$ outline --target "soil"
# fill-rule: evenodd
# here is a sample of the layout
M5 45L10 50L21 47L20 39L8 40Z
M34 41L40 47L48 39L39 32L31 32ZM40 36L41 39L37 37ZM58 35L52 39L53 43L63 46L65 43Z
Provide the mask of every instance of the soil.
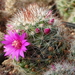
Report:
M7 66L4 65L0 66L0 75L14 75L16 74L11 74L11 71L15 68L12 66Z
M0 65L0 75L22 75L21 72L20 73L18 69L20 68L17 66L16 66L12 59L8 58L10 59L8 59L3 62L2 61L2 65Z

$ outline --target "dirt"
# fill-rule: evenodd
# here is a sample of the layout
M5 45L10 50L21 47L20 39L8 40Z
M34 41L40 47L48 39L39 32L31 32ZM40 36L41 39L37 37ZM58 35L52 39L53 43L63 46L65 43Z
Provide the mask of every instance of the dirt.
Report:
M12 72L14 68L15 67L11 65L7 66L3 65L1 66L0 67L0 75L17 75L15 73L13 74Z

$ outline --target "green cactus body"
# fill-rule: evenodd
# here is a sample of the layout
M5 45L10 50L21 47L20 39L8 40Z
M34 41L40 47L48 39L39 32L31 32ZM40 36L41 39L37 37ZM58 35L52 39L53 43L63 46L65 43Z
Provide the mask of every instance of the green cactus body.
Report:
M75 23L75 8L74 8L72 13L68 20L68 22L70 22Z
M66 19L67 21L68 17L69 19L72 13L73 11L74 13L75 1L75 0L56 0L56 4L61 16L62 16L65 21ZM72 17L74 17L73 15Z
M31 44L32 45L28 46L28 50L25 54L25 58L20 58L20 62L18 63L16 64L18 64L27 72L26 75L28 74L29 75L38 75L39 72L39 75L41 75L42 72L47 70L48 69L47 66L51 64L54 60L55 61L63 56L65 56L66 57L68 53L67 53L70 47L69 41L68 43L59 33L58 35L58 28L60 28L56 26L60 25L58 23L60 22L56 22L54 19L54 22L51 24L49 24L49 20L52 20L53 18L54 17L50 16L47 18L45 18L46 13L47 11L42 8L39 8L38 5L36 9L33 7L37 6L36 5L29 7L26 11L25 9L25 13L24 11L20 11L20 13L18 14L7 23L7 30L11 30L9 29L14 30L12 29L20 30L19 34L20 33L21 35L22 30L26 32L28 35L28 39ZM33 12L30 12L30 9L34 9L32 10L31 11ZM8 28L8 24L12 24L9 26ZM37 30L35 29L38 28Z
M26 70L30 72L31 69L32 73L32 74L36 72L38 75L38 72L43 72L43 69L48 67L47 66L47 65L54 61L57 61L55 59L62 57L64 53L64 51L68 51L69 47L68 49L69 45L69 43L67 43L64 39L64 38L59 35L57 35L57 31L58 31L57 27L53 25L49 25L47 22L47 20L43 20L45 21L41 21L37 23L34 24L36 25L27 25L29 26L28 30L25 31L29 34L28 40L29 38L29 40L32 45L29 47L27 48L29 49L27 53L25 54L26 58L24 60L20 61L20 65ZM44 31L42 31L46 28L50 28L51 30L49 34L44 34ZM40 29L40 32L38 33L35 32L35 29L38 28ZM30 66L27 68L25 68L25 64L26 65ZM43 25L45 26L41 27L39 26L43 24ZM36 69L35 70L33 73L32 69ZM33 34L30 33L33 31Z

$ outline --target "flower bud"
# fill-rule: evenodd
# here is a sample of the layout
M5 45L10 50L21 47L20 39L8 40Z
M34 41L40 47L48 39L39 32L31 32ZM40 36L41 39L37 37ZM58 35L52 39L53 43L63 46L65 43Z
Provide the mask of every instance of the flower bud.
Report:
M50 32L50 28L45 28L44 31L45 34L49 34Z
M52 25L54 23L54 19L52 19L48 21L48 24Z
M40 33L40 29L38 28L36 28L35 31L36 33Z

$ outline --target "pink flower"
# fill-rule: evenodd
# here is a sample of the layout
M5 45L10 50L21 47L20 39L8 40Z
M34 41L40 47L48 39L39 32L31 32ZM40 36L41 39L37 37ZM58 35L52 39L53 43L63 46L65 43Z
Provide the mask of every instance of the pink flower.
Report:
M52 14L52 10L50 10L47 14L45 18L47 18Z
M27 41L25 38L26 38L26 33L24 33L21 35L17 34L19 33L9 31L8 35L5 35L4 39L6 40L1 42L6 45L3 47L5 48L4 53L5 51L5 56L8 56L6 55L11 56L12 56L12 60L14 58L16 58L16 60L19 60L19 58L21 55L24 59L24 52L26 52L27 48L25 47L31 44L28 42Z
M54 19L52 19L47 22L51 25L54 23Z
M40 29L38 28L36 28L35 31L36 33L40 33Z
M56 69L55 65L51 65L52 70L55 71Z
M51 30L49 29L51 28L45 28L44 31L45 34L49 34Z

